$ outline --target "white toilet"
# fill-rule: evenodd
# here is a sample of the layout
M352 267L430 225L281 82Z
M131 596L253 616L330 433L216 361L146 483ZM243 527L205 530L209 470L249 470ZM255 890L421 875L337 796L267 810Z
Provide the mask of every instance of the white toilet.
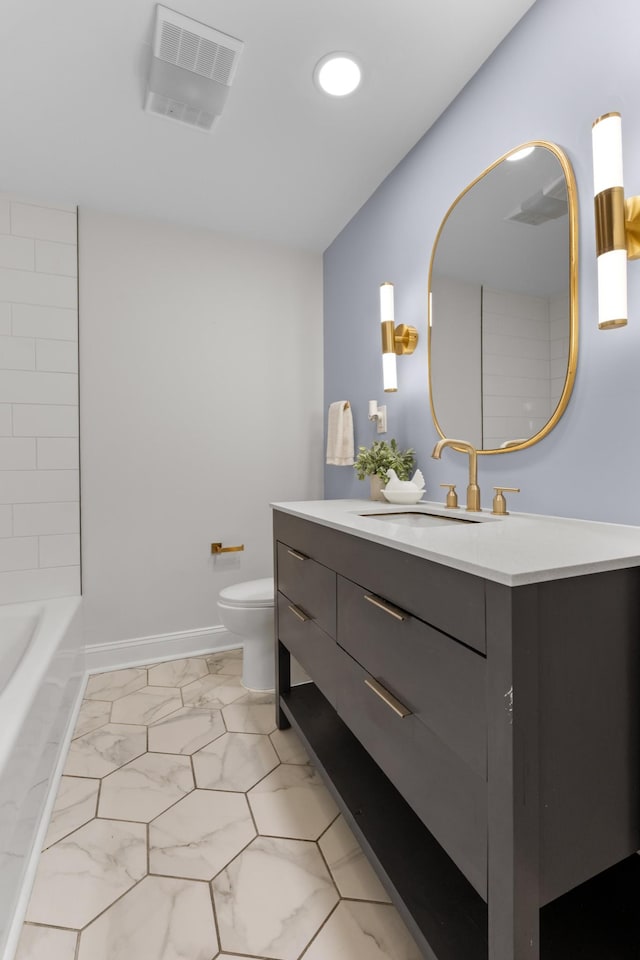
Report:
M270 577L235 584L220 591L217 604L222 624L243 643L243 662L242 685L250 690L261 691L273 690L275 685L274 610L274 579Z

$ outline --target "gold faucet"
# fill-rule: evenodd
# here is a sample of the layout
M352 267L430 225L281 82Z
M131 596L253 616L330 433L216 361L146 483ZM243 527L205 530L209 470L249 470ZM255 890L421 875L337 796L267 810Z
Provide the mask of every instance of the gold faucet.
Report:
M469 457L469 483L467 487L467 494L466 511L481 512L480 499L480 489L477 482L477 450L470 442L448 438L443 438L436 444L432 453L432 457L440 460L442 451L445 447L449 446L458 447L468 453Z

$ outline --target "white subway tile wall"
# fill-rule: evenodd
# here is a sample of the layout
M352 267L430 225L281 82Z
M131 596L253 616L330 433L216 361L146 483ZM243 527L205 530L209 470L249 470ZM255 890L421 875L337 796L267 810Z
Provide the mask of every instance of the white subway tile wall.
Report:
M0 404L0 436L10 436L12 432L12 416L11 405L7 404Z
M78 437L79 429L78 408L77 404L64 405L48 404L29 404L25 403L13 405L12 417L13 421L13 435L17 436L54 437Z
M71 244L41 240L37 240L35 244L35 259L36 269L45 273L74 277L77 277L77 247L75 243Z
M0 336L11 336L11 304L4 302L0 302Z
M550 407L552 413L559 402L566 380L569 351L569 338L567 334L569 328L570 308L568 294L551 297L549 303L550 325Z
M44 339L51 339L77 342L78 319L76 309L61 308L52 306L28 304L11 304L12 336L32 337Z
M67 596L73 596L79 594L79 567L74 565L70 567L55 567L13 571L0 574L0 604L6 604L50 599Z
M36 365L35 340L30 338L16 337L0 335L0 370L34 370Z
M67 567L79 564L80 560L80 539L78 534L64 534L60 535L44 536L39 538L39 558L41 567Z
M80 589L78 409L77 217L75 208L51 206L3 197L0 201L0 604L75 595Z
M37 370L78 373L78 355L77 344L71 341L39 339L36 343L36 366Z
M12 508L8 505L0 505L0 538L11 537L12 531L12 524L13 520L12 515Z
M10 205L8 200L0 199L0 233L5 235L10 233Z
M38 538L15 538L7 537L0 539L0 572L32 569L38 567Z
M31 438L0 437L0 460L3 470L15 470L19 471L36 469L36 440Z
M37 468L44 469L79 470L79 448L77 439L57 437L47 438L43 437L37 439Z
M498 448L507 441L531 437L541 430L551 417L561 395L566 376L568 352L568 296L537 297L483 288L483 432L485 448Z
M17 504L13 506L13 535L18 536L27 536L35 534L44 535L70 533L79 533L80 528L79 519L79 503L72 501L65 502Z

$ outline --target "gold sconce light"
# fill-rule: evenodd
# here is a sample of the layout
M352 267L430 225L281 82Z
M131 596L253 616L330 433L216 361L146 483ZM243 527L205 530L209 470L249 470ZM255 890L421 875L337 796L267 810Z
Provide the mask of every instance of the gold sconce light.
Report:
M598 261L598 321L600 330L627 325L627 259L640 259L640 195L625 200L622 155L621 115L615 111L596 119L592 129L597 263Z
M396 357L413 353L418 341L418 332L415 327L402 324L395 326L394 311L394 284L385 281L380 287L380 312L382 343L383 371L383 387L385 392L397 392L397 378Z

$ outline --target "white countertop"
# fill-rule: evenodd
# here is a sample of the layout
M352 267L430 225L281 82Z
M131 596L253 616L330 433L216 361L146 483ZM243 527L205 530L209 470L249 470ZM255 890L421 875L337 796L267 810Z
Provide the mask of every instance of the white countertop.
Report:
M368 540L510 586L515 586L636 566L640 566L640 527L634 526L516 513L496 518L490 512L468 513L463 509L448 510L440 503L422 502L414 506L391 505L376 501L355 499L272 503L273 508ZM388 514L421 512L444 517L474 518L480 522L463 522L423 527L414 527L361 514Z

